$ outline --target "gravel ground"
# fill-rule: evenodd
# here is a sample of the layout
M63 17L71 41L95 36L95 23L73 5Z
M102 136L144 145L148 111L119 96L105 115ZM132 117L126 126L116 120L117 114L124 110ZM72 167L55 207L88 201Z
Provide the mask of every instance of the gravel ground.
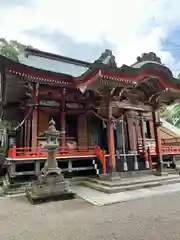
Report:
M30 205L25 198L21 196L14 198L0 198L0 240L56 240L54 239L63 240L91 240L89 239L98 240L104 239L109 240L117 239L124 240L146 240L151 239L160 240L158 239L169 240L180 239L180 193L171 193L173 194L164 195L131 201L104 207L94 207L85 202L80 199L71 200L71 201L47 203L34 206Z

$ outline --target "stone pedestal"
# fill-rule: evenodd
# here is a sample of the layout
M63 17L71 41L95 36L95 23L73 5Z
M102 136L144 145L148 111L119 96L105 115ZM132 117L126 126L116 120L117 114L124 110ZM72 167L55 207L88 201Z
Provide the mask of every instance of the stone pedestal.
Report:
M45 135L47 136L47 143L44 147L48 152L48 157L46 162L45 163L44 167L41 172L41 175L38 180L39 181L33 182L31 186L27 188L26 193L26 195L29 200L32 204L38 203L43 201L54 200L65 200L74 198L75 196L74 192L70 189L69 182L64 180L64 178L61 172L61 169L58 167L57 162L55 156L56 150L59 146L58 139L59 133L55 128L55 123L52 119L49 124L49 127L47 131L45 131Z
M169 174L165 172L164 173L163 162L162 161L158 160L157 164L156 169L155 175L158 176L165 176Z
M75 196L74 192L70 189L69 182L64 180L62 176L60 175L53 175L49 174L48 177L40 179L39 181L32 183L31 187L28 188L26 192L27 197L32 204L34 204L46 201L58 200L62 200L73 199Z

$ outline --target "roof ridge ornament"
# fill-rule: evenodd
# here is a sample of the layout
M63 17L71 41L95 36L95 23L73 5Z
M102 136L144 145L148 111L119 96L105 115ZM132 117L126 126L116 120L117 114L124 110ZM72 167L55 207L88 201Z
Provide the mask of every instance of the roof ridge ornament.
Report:
M97 59L97 61L102 63L105 64L112 66L117 67L117 65L115 61L115 56L113 55L111 50L107 49L102 53L101 52L101 56Z
M149 61L153 61L158 63L161 64L162 64L161 59L158 57L157 56L154 52L150 52L148 53L144 53L140 56L137 57L137 62Z

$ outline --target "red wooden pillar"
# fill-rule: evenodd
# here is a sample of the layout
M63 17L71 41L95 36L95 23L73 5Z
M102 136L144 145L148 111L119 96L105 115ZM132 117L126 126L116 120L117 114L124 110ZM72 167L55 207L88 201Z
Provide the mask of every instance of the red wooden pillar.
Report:
M66 102L65 104L65 99L63 99L61 103L60 119L60 144L61 150L64 150L64 148L66 145L66 123L65 116L66 118L65 109ZM65 97L65 89L63 89L62 95Z
M150 166L148 155L148 150L146 142L146 138L144 128L144 119L143 112L140 112L140 123L142 138L142 146L143 154L145 158L145 168L147 168L147 170Z
M24 147L27 147L27 123L26 122L28 121L25 121L23 128L24 126ZM26 113L26 108L24 111L24 118Z
M140 124L142 139L142 143L143 153L146 154L146 138L144 128L144 121L143 114L144 113L140 112Z
M110 167L112 171L116 171L116 166L115 151L114 134L114 129L112 115L112 105L110 101L108 104L108 112L107 129L108 143L109 159L110 163Z
M141 129L140 122L141 124L140 120L140 116L137 116L136 127L137 135L137 139L141 139L142 137Z
M28 118L25 122L24 127L24 147L27 147L25 148L30 147L28 141L28 129L29 131L28 126ZM24 119L28 113L28 109L26 106L25 110Z
M136 114L132 111L127 111L126 113L127 119L128 129L129 145L129 149L130 147L129 151L132 153L136 153L137 151L137 142L136 135L137 137L136 131L135 127L136 128L135 122Z
M24 147L24 126L22 126L20 130L20 147Z
M66 145L66 125L65 116L65 112L62 110L61 109L60 116L60 121L61 125L59 126L61 126L60 135L60 145L62 151L63 149Z
M163 173L163 160L162 147L160 133L160 129L161 123L157 112L153 111L153 116L154 128L154 132L156 145L157 161L157 166L156 171L157 175L162 175Z
M25 121L24 128L24 147L27 147L27 123Z
M37 147L37 143L38 127L38 110L36 106L35 105L33 109L32 120L32 126L31 143L32 149L35 149ZM38 104L38 97L39 83L36 83L35 85L33 100L33 104Z
M153 119L150 119L149 121L149 125L150 129L151 139L154 139L155 138L154 131L154 124Z
M31 118L29 118L26 120L27 126L27 147L30 147L31 145L30 138L31 140Z
M136 112L132 110L128 110L130 111L126 111L127 120L128 128L129 147L129 153L133 154L134 158L134 170L138 170L137 152L138 138L137 120L137 112ZM128 168L127 169L128 171Z

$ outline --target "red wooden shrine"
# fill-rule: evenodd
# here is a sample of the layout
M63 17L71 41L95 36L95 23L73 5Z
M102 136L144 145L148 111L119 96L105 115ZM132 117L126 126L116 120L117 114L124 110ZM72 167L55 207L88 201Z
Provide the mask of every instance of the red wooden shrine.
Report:
M26 161L30 159L36 160L46 158L47 154L43 148L45 141L43 133L48 127L48 123L52 117L56 123L56 127L60 132L59 140L60 146L56 156L58 160L64 159L85 158L97 159L101 173L106 174L110 171L128 171L152 168L154 159L158 163L163 164L163 155L180 155L180 146L170 146L162 144L159 133L160 121L157 111L161 106L171 104L179 99L180 89L179 79L174 78L171 72L154 53L147 53L137 58L137 62L131 66L124 65L120 67L116 66L115 58L110 50L106 50L98 59L91 63L26 48L24 56L20 56L19 62L14 62L2 56L0 57L1 95L2 99L1 110L2 119L10 122L13 134L9 134L7 161Z

